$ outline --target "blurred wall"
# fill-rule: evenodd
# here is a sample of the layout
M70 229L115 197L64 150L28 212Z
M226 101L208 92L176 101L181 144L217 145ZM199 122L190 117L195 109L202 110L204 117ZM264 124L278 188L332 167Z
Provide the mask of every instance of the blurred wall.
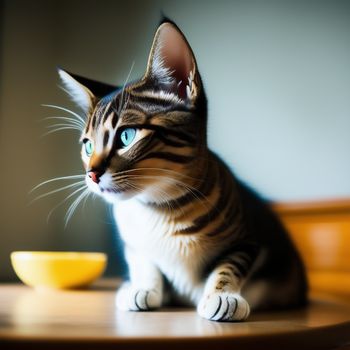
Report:
M209 144L230 164L237 174L268 198L282 201L307 200L350 196L350 68L350 4L346 1L156 1L68 1L30 1L6 0L1 2L0 111L1 192L0 201L0 281L14 278L9 262L9 253L14 250L90 250L108 252L110 259L108 273L120 273L123 269L118 251L120 247L108 206L98 200L88 200L84 208L79 208L65 230L63 220L68 204L64 204L53 213L47 224L46 219L50 211L71 192L56 193L28 206L33 196L27 192L40 182L53 177L82 173L77 133L71 131L59 133L42 138L48 124L43 118L61 114L40 105L47 102L75 109L59 88L55 68L59 65L79 74L112 83L123 84L133 61L132 79L139 77L144 71L153 33L159 20L161 10L183 29L196 55L209 100ZM57 182L43 188L39 194L69 183Z

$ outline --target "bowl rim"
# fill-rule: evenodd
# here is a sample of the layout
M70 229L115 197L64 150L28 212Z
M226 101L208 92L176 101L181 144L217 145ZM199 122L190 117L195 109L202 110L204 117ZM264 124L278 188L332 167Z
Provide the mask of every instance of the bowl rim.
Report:
M92 260L107 261L107 254L102 252L92 252L70 251L14 251L10 253L11 259L16 259L31 260L35 259L48 260L82 260L80 259L88 260Z

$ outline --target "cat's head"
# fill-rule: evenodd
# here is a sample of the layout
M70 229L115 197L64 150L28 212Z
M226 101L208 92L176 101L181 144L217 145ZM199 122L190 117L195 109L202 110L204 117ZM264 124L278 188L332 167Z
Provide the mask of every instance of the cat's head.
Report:
M119 88L77 76L60 69L59 74L72 99L83 109L86 115L86 124L81 137L82 147L81 154L86 174L86 183L91 190L113 203L118 198L128 198L137 195L143 200L151 202L161 202L178 197L187 190L184 186L189 184L191 178L200 177L201 162L204 162L206 147L206 123L207 115L205 95L194 55L185 37L175 24L166 20L157 28L149 57L146 72L141 79Z

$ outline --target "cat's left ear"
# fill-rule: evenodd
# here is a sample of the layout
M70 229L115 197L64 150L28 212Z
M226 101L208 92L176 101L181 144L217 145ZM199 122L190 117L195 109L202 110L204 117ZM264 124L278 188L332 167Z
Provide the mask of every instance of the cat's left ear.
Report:
M96 98L92 92L87 87L82 84L76 79L73 76L73 75L62 69L58 67L58 73L67 91L74 102L87 114L92 111Z
M159 27L156 32L149 57L145 79L151 79L160 89L177 95L183 100L193 102L197 98L201 84L200 76L197 70L197 66L195 58L191 48L183 34L175 24L169 21L165 21Z

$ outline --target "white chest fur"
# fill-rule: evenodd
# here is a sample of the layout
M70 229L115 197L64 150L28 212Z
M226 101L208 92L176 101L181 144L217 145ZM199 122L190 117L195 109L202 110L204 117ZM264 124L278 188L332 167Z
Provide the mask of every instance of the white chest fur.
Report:
M114 214L116 219L120 234L125 243L129 247L141 257L150 261L159 268L180 294L190 298L193 302L197 301L201 294L202 290L202 282L199 274L207 252L204 252L202 247L195 236L174 236L173 234L178 228L183 228L184 224L179 223L175 223L166 216L162 215L138 201L134 199L119 202L114 208Z

